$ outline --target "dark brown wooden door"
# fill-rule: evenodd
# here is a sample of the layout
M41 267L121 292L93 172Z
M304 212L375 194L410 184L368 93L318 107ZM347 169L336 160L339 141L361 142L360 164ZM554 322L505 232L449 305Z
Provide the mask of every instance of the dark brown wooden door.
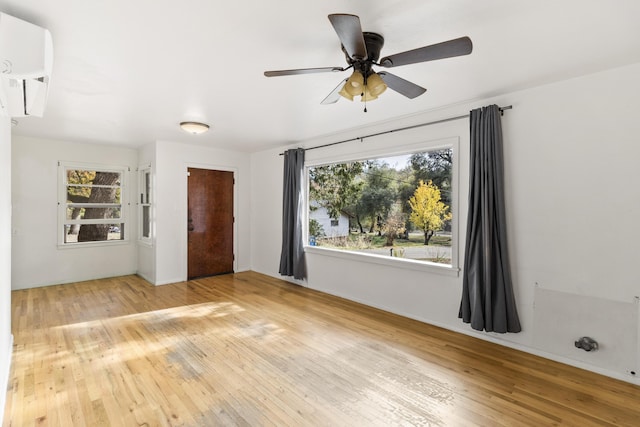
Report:
M233 193L234 181L233 172L192 168L188 168L188 279L228 273L232 273L234 256L233 251Z

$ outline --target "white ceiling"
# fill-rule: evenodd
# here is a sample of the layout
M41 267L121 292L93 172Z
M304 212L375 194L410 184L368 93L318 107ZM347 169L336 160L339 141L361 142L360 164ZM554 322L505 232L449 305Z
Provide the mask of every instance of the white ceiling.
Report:
M487 0L326 0L311 2L297 0L249 1L188 0L176 1L140 0L89 1L85 0L0 0L0 10L51 30L54 43L54 68L45 118L19 118L14 134L84 142L107 143L135 147L161 139L243 151L256 151L462 102L494 96L520 89L640 61L640 0L547 0L525 1ZM475 43L472 55L394 68L390 72L427 88L428 92L412 101L390 90L369 105L365 114L361 103L342 100L332 106L319 104L349 72L266 78L264 70L337 66L346 66L337 36L326 16L331 13L352 13L360 17L364 31L378 32L385 37L384 56L467 35ZM179 121L199 120L211 124L211 131L200 136L187 135L178 128Z

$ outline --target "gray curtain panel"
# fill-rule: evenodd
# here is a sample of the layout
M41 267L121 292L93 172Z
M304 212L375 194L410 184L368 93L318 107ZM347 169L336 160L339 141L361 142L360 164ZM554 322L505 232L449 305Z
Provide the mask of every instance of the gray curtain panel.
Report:
M469 323L473 329L500 333L521 331L513 290L507 246L503 162L503 142L501 124L501 113L497 104L470 111L470 192L463 279L463 290L459 316L465 323Z
M296 279L304 279L306 274L303 245L303 226L302 222L303 216L303 186L304 161L305 153L304 149L291 149L284 152L283 209L282 238L282 246L279 273L284 276L292 276Z

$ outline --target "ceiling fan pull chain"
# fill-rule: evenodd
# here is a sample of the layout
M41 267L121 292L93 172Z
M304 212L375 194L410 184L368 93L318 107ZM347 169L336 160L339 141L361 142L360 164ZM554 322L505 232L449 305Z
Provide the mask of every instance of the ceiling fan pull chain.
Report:
M367 98L366 94L367 90L367 81L368 77L366 72L364 72L364 82L363 91L361 95L362 98L363 96L364 102L364 112L367 113Z

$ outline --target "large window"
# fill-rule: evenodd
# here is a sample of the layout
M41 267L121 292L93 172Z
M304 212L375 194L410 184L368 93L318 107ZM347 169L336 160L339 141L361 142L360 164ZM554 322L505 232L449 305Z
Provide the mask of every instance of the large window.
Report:
M59 166L60 170L59 199L59 244L72 246L100 242L111 242L124 240L126 236L126 215L127 205L122 201L127 200L125 193L126 185L127 168L96 165L61 162Z
M393 259L398 258L423 262L427 264L451 267L453 263L454 221L454 148L448 146L408 154L373 158L357 161L319 165L308 168L309 197L308 226L309 245L319 247L386 257Z

